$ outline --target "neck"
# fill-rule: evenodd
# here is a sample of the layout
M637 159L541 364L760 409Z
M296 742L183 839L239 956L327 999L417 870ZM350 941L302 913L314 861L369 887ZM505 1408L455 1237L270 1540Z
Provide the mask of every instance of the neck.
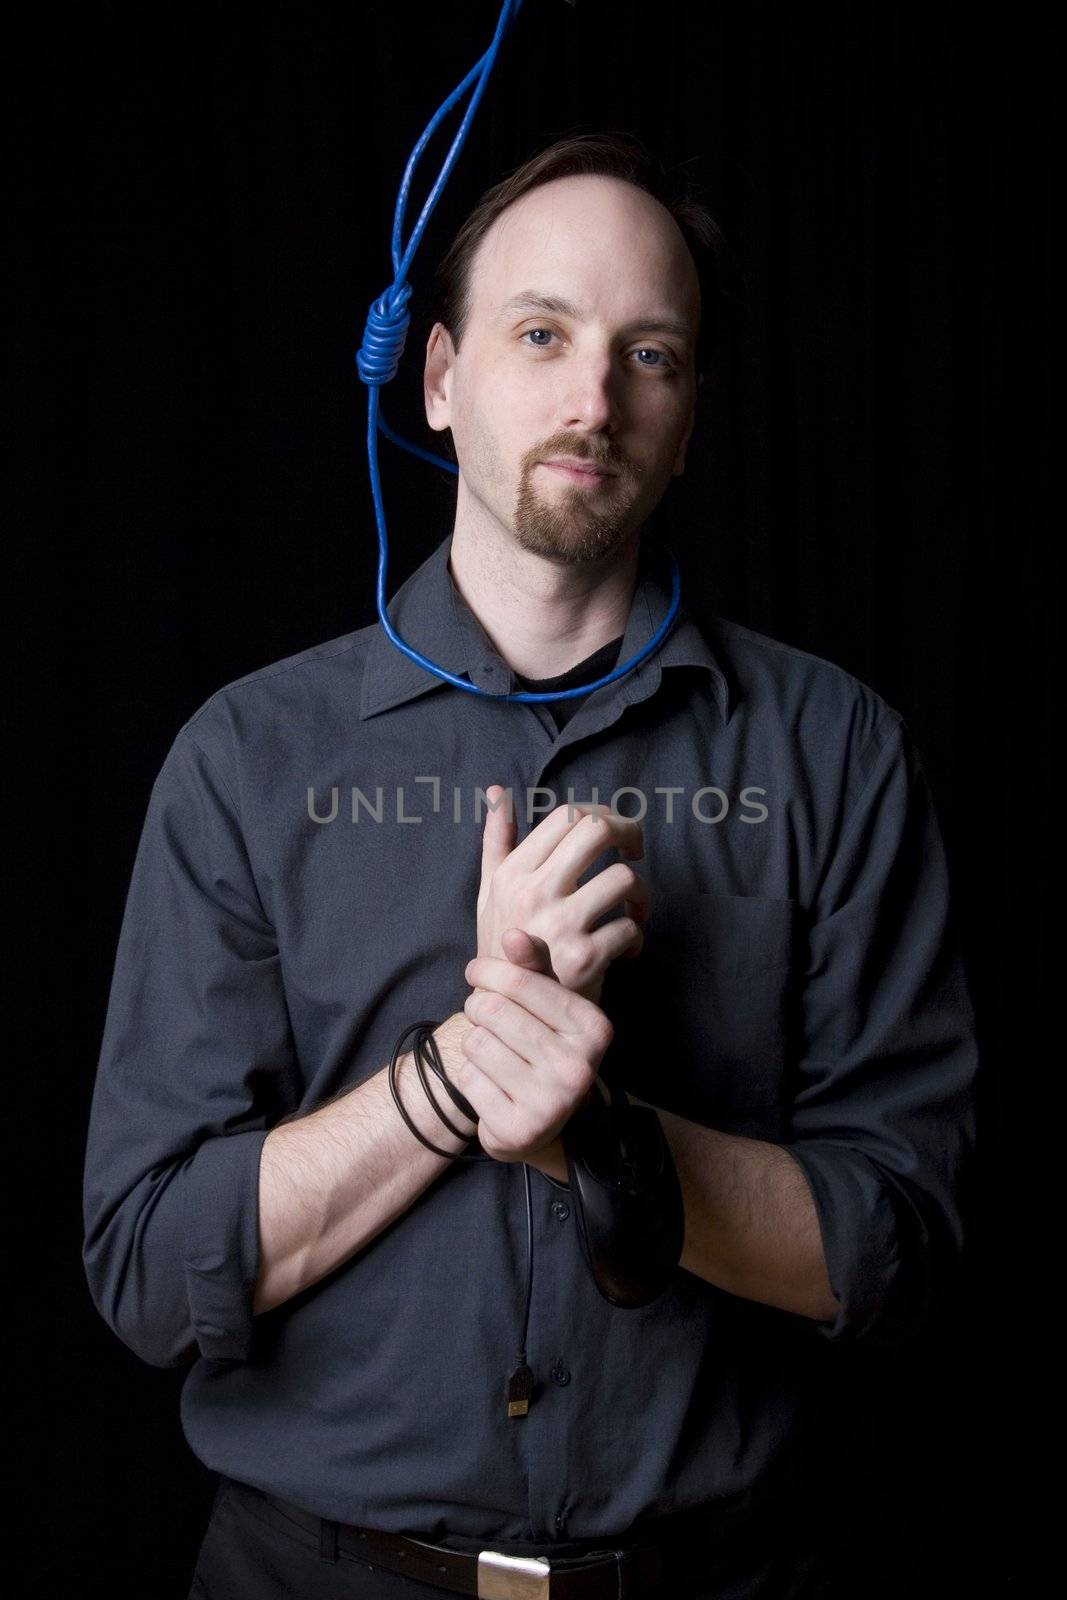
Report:
M448 565L454 584L503 660L519 675L537 680L560 676L625 631L635 589L639 563L639 540L636 534L599 560L578 565L561 565L518 547L513 538L493 539L457 525L452 536Z

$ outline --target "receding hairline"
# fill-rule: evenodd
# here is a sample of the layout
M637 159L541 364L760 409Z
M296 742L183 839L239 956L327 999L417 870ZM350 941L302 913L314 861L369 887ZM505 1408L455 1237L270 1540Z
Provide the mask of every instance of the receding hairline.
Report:
M670 210L660 198L640 184L617 173L563 173L519 195L500 212L478 242L469 263L468 284L472 291L477 278L484 272L486 251L490 240L500 226L529 199L554 185L576 180L594 179L614 184L621 184L650 200L671 222L693 270L697 296L698 318L702 318L703 310L699 270L693 250ZM577 321L585 320L581 309L566 297L549 290L531 288L520 291L488 314L488 322L496 327L515 312L524 310L568 317ZM696 345L700 335L684 320L668 311L656 310L648 316L632 319L618 331L625 337L638 333L663 333Z

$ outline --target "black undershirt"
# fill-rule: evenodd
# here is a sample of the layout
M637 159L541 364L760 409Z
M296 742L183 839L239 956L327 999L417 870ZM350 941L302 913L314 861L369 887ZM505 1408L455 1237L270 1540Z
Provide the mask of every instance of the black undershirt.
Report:
M617 663L623 635L620 635L566 672L556 677L538 680L524 677L515 672L516 688L519 692L550 693L596 680L612 670ZM584 703L587 696L576 696L568 699L544 702L544 707L551 715L559 732Z

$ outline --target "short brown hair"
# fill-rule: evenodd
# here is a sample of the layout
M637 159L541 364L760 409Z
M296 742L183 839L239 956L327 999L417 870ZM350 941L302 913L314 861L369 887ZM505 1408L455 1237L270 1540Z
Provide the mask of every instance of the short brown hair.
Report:
M672 214L693 256L701 288L701 318L694 363L699 377L709 366L713 329L711 312L726 240L710 213L676 179L633 133L614 132L568 136L543 149L482 195L438 265L433 279L434 316L449 332L458 351L469 319L471 266L479 245L493 223L509 205L546 182L571 175L601 175L623 179L650 194Z

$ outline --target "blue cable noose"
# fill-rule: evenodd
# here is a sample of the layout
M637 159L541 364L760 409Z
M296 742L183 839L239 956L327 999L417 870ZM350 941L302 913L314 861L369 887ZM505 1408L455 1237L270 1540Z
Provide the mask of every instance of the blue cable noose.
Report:
M359 376L368 389L368 460L378 533L377 610L383 629L394 646L419 666L465 692L495 699L522 702L541 702L581 696L611 682L633 669L659 645L674 619L680 602L680 573L672 552L672 597L667 616L641 651L606 675L587 684L560 691L497 693L484 690L437 665L403 641L389 620L386 601L387 541L377 454L378 431L395 444L435 466L458 475L457 465L400 437L387 425L379 410L379 389L396 376L410 321L408 307L413 289L405 281L422 235L463 144L494 65L502 39L521 10L522 0L504 0L491 46L433 116L410 156L399 190L392 235L393 283L371 305L356 363ZM405 249L401 248L401 230L415 166L436 128L477 76L478 82L458 132Z

